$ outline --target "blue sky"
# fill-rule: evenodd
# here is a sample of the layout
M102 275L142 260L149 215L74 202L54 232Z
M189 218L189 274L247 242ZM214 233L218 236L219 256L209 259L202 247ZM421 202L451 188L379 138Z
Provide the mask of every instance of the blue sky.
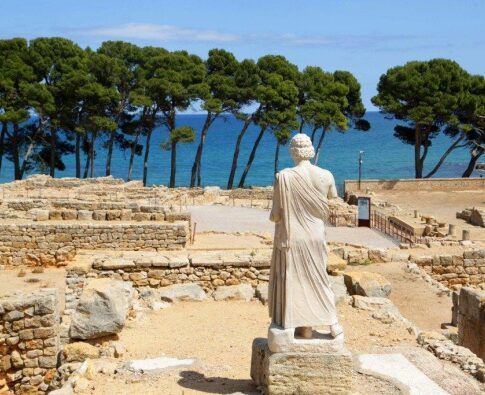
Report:
M232 51L238 58L257 58L268 53L281 54L302 68L308 65L317 65L328 71L339 69L352 71L362 84L364 102L369 110L374 110L369 98L374 95L379 76L390 67L412 60L424 60L436 57L445 57L455 60L472 73L484 74L485 54L485 1L479 0L299 0L223 0L131 0L2 0L0 38L51 36L62 36L70 38L81 45L95 48L104 40L121 39L143 45L159 45L171 50L184 49L204 57L210 48L219 47Z

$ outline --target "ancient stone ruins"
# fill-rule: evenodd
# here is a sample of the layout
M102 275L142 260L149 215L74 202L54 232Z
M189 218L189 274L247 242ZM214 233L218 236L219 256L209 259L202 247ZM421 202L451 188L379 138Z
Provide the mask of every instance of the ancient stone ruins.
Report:
M450 215L424 207L396 204L391 194L370 189L365 193L351 191L347 204L327 186L328 206L313 198L308 184L299 205L285 207L300 216L306 210L327 213L328 224L303 236L297 227L308 229L307 214L291 224L284 223L284 207L291 201L269 188L240 189L143 187L139 182L126 182L110 177L90 179L55 179L40 175L0 186L0 394L222 393L313 394L481 394L485 388L485 238L478 214L484 211L471 199L454 205ZM350 196L370 195L374 216L370 228L357 228L357 209ZM281 175L278 181L293 185L298 171ZM287 274L285 266L293 261L305 272ZM306 248L315 233L319 244ZM297 255L280 255L287 247ZM327 260L326 271L320 261Z

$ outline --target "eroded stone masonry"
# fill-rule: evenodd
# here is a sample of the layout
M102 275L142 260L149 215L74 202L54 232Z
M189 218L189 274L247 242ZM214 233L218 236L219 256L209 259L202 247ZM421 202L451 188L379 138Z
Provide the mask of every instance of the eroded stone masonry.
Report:
M0 298L0 393L6 393L11 390L17 393L45 393L55 375L59 350L59 300L56 289L43 289L32 293L27 294L21 293L15 294L11 296Z

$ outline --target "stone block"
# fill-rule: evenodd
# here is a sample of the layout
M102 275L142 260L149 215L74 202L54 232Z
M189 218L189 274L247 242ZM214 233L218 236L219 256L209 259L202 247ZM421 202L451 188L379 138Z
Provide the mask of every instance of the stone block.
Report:
M75 210L66 210L62 211L62 216L63 220L76 220L77 218L77 211Z
M55 368L57 364L57 357L55 356L44 356L39 358L39 367L44 368Z
M376 273L361 271L363 272L348 272L344 273L344 278L347 289L351 295L359 295L373 297L388 297L391 292L391 283L383 276Z
M220 286L215 290L213 294L213 298L217 301L226 300L242 300L249 301L254 297L255 292L251 285L247 284L239 284L241 285L225 286Z
M34 221L45 221L49 220L49 210L43 209L31 209L30 212Z
M259 284L256 289L255 296L261 301L263 305L266 305L268 302L268 284Z
M132 220L141 222L142 221L150 221L151 215L150 213L141 212L137 212L132 215Z
M251 368L251 377L260 388L268 395L299 394L326 394L330 395L351 393L352 385L352 355L344 348L337 352L303 352L271 353L268 347L266 339L257 338L253 342Z
M121 281L106 279L97 279L90 282L88 286L84 289L75 312L72 316L70 331L71 338L80 339L92 339L118 333L122 330L132 302L133 292L132 285Z
M93 219L98 221L102 221L106 220L106 210L94 210L93 215Z
M51 210L49 213L49 219L52 220L62 220L62 211L58 210Z
M111 210L107 211L107 220L110 221L116 220L120 220L121 216L121 210Z
M83 342L75 342L69 344L64 347L63 353L64 361L67 362L83 362L87 359L94 359L99 358L100 352L98 348L87 343Z
M345 270L345 269L347 265L347 261L342 258L336 254L332 252L328 255L327 266L327 270L330 274L337 270Z
M122 209L121 211L120 220L123 221L130 221L132 218L132 214L133 214L132 210L128 209Z
M89 210L79 210L77 219L81 221L91 221L93 218L93 212Z
M170 302L183 301L202 301L207 299L206 293L204 291L198 284L177 284L166 287L159 290L159 293L161 300Z

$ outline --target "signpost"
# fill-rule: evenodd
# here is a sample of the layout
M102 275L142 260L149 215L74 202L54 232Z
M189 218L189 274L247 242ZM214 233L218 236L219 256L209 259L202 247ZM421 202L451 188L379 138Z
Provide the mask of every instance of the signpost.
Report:
M371 206L370 201L370 197L359 197L357 198L358 208L358 226L361 227L370 227L370 208Z

